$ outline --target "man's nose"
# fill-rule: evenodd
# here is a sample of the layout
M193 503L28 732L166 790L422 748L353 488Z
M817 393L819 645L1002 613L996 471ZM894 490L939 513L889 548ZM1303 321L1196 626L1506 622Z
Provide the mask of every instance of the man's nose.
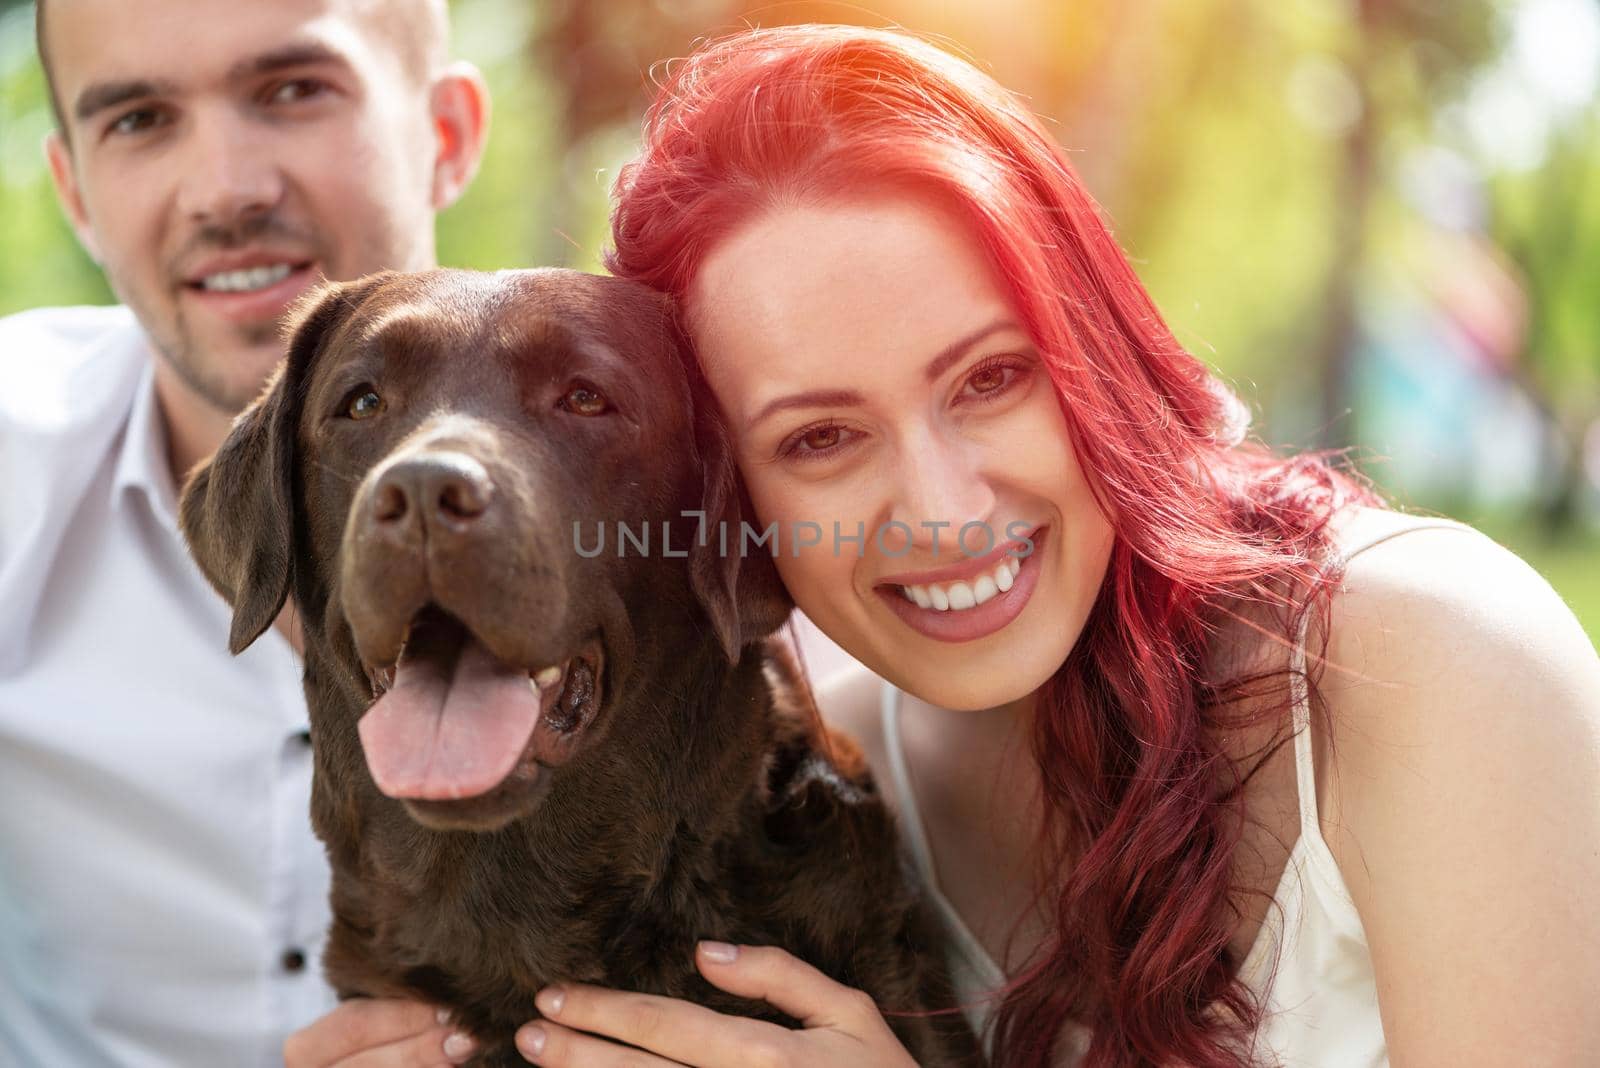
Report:
M902 457L895 501L889 518L910 528L912 548L941 556L957 552L958 538L966 523L987 523L993 516L996 498L976 445L934 434L926 437ZM983 534L968 532L975 545L982 545ZM901 545L905 545L905 530L895 529ZM893 541L886 537L885 542L892 547Z
M491 509L494 493L493 484L483 464L464 452L439 450L415 455L391 464L378 478L370 498L369 522L380 533L391 537L444 536L469 533Z
M283 194L283 177L269 141L257 130L251 130L243 118L229 113L197 112L191 116L192 130L178 193L178 208L187 221L214 226L226 226L272 211Z

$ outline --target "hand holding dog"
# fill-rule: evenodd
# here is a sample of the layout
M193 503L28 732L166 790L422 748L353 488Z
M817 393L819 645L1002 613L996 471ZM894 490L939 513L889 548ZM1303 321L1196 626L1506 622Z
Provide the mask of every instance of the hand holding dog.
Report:
M332 1011L288 1037L283 1050L286 1068L417 1068L460 1064L477 1052L477 1043L454 1029L436 1006L417 1001L388 998L355 998L342 1003Z
M806 1065L917 1068L868 995L838 983L781 949L701 942L696 953L696 966L709 983L733 994L763 1000L802 1022L802 1030L792 1030L767 1022L720 1014L689 1002L577 984L554 985L540 992L535 1002L545 1018L520 1028L515 1041L524 1058L545 1068L603 1068L614 1065L685 1065L701 1068ZM617 1039L638 1048L623 1047L607 1039Z

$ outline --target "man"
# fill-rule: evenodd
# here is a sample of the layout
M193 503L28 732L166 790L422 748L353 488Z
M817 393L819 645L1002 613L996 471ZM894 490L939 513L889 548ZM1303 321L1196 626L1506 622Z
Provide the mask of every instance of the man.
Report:
M281 326L294 299L318 280L434 264L433 215L459 195L476 170L486 127L487 92L472 67L445 64L445 0L43 0L38 37L59 125L45 146L64 210L125 307L42 309L0 320L0 1013L0 1066L282 1065L285 1036L334 1008L317 964L327 916L325 858L309 827L310 744L296 655L284 632L270 633L236 661L225 652L229 611L192 565L175 526L175 492L188 468L215 448L282 354ZM424 1006L374 1003L325 1016L302 1046L328 1063L370 1045L416 1058L395 1063L443 1062L446 1034Z

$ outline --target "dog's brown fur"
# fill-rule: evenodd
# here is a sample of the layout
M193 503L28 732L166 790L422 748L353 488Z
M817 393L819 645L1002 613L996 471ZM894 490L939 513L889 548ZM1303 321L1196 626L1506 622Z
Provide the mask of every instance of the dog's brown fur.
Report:
M791 608L764 550L744 558L700 545L692 509L736 535L745 512L722 431L659 296L627 282L559 271L475 273L385 274L328 289L308 304L282 371L182 495L182 527L202 570L235 607L232 649L252 643L292 595L305 627L305 683L316 750L312 818L332 860L334 921L323 965L341 996L408 995L441 1003L487 1044L481 1064L523 1064L510 1047L513 1030L534 1015L533 993L554 980L575 980L677 997L793 1025L768 1005L735 998L705 983L691 962L697 938L779 945L875 999L920 1065L975 1064L978 1049L959 1014L919 1015L953 1005L936 934L900 858L891 818L858 756L830 761L802 681L767 636ZM501 662L536 670L592 645L604 650L600 706L561 766L521 769L488 795L463 801L396 801L377 790L356 730L424 604L455 618ZM390 537L371 519L380 473L403 459L468 455L488 476L493 504L469 529ZM670 531L671 555L582 557L567 534L619 519ZM575 415L564 399L577 381L615 401L606 415ZM380 414L359 422L346 418L351 393L370 386L383 400Z

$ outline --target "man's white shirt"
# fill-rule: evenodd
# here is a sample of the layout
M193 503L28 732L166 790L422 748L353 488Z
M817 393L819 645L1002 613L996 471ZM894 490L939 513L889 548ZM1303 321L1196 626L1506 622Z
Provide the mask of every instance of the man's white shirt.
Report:
M0 1065L31 1068L176 1065L233 1066L282 1065L282 1039L335 1004L318 966L328 918L326 859L308 824L311 759L298 657L274 628L236 659L225 650L231 612L192 564L177 528L175 496L145 336L124 308L41 309L0 320Z

